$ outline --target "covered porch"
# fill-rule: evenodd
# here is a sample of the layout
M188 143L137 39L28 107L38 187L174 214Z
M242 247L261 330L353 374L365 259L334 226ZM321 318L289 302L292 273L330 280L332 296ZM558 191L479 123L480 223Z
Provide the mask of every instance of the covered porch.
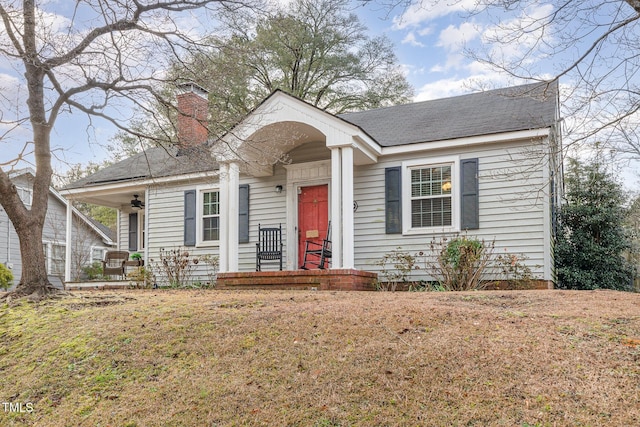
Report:
M373 288L373 275L356 270L354 232L354 171L358 166L375 164L381 152L380 146L358 127L281 92L276 92L211 149L199 148L206 156L196 153L202 166L199 170L190 163L188 173L166 174L164 170L154 172L151 168L162 162L184 163L189 156L155 160L147 154L139 162L140 173L130 166L121 165L117 175L87 183L64 191L68 198L116 208L118 212L118 249L141 252L145 261L157 258L160 248L185 245L194 254L210 254L217 257L220 286L249 286L241 280L263 281L270 280L283 286L301 287L305 284L318 289L342 288L346 276L351 278L350 288ZM283 226L284 270L288 273L270 272L259 276L251 262L259 225L279 225ZM331 226L332 256L327 270L301 272L304 239L323 235L330 222ZM304 211L300 196L309 188L322 187L326 193L326 203L320 207L318 215ZM215 194L216 212L205 219L203 208L211 194ZM214 234L202 237L210 228L214 220ZM184 166L174 165L166 170L180 171ZM302 230L302 220L308 220L308 230ZM313 195L308 205L318 205ZM67 229L69 241L73 238Z
M355 269L354 213L357 206L354 199L354 172L357 167L377 163L382 148L368 135L356 126L278 90L261 104L255 112L248 116L214 148L213 155L220 164L220 186L221 204L229 204L229 209L220 218L222 232L229 231L220 241L220 273L248 272L247 264L238 259L239 250L237 212L243 209L236 205L238 185L244 176L251 176L255 181L276 182L277 193L283 193L274 209L283 213L278 221L271 220L270 226L281 223L284 228L285 270L296 271L302 267L304 240L308 238L323 238L329 223L331 228L332 254L330 269ZM315 211L308 211L306 207L317 204L321 207ZM255 230L257 224L266 222L252 219L251 225ZM309 193L308 200L302 200ZM307 218L311 224L304 223ZM250 215L254 214L251 206Z

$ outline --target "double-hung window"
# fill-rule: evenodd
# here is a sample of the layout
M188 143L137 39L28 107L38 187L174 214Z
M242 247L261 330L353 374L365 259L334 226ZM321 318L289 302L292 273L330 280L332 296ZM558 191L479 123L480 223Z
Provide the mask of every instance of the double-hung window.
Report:
M447 227L452 225L452 166L449 164L416 168L412 168L410 172L411 176L411 228L438 227Z
M220 193L217 191L204 191L200 192L201 203L200 218L200 241L203 242L219 241L220 231Z
M404 163L403 172L404 189L403 200L403 232L408 233L416 232L445 231L453 231L459 228L457 210L459 206L459 190L456 175L458 160L454 159L436 159L432 162L416 160Z
M64 275L65 269L66 249L65 245L58 244L54 243L43 243L43 250L45 255L46 269L48 274L53 275L60 276Z

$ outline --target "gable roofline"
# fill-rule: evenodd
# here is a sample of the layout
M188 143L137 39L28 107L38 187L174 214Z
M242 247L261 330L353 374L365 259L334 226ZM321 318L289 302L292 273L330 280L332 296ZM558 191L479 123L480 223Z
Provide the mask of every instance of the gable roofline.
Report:
M242 125L247 119L249 117L269 102L269 100L281 94L281 95L303 104L322 114L323 114L338 120L349 126L358 130L367 136L371 141L376 143L378 147L383 148L380 145L367 131L357 124L351 122L338 115L331 113L299 97L278 88L274 90L258 104L253 108L241 119L237 122L223 135L218 139L224 139L228 135L232 134L233 130Z
M388 147L401 146L440 141L459 140L474 137L495 135L507 132L525 131L549 128L559 120L559 83L557 79L549 82L538 82L458 95L450 97L397 105L336 115L320 108L296 96L279 89L275 90L234 125L221 139L224 139L273 98L281 95L298 102L316 111L336 119L358 130L377 146L375 151L380 154ZM465 108L467 115L456 115Z
M90 219L71 204L71 202L62 196L53 186L49 186L49 192L66 207L70 205L73 213L83 222L98 234L103 240L106 245L114 245L115 241L102 230ZM35 170L30 167L13 171L8 174L10 179L14 179L21 176L28 175L32 178L35 178Z
M180 180L182 176L214 173L219 167L218 161L233 160L236 156L233 149L225 150L225 144L214 144L219 141L225 141L236 147L241 146L243 140L269 123L261 124L258 113L277 97L291 101L288 105L298 104L314 117L328 127L340 128L351 136L351 141L326 141L329 148L350 145L359 147L363 157L375 162L378 157L392 151L390 147L410 147L419 144L440 144L446 141L460 143L470 138L549 128L555 125L559 118L558 80L542 82L466 94L450 97L336 115L327 111L281 89L274 90L217 140L211 139L201 147L210 154L204 162L204 156L195 156L193 161L181 161L191 159L188 153L183 156L172 148L151 148L68 185L64 190L82 189L118 185L141 185L159 180L163 182ZM291 120L314 126L299 116ZM286 121L286 117L276 117L273 122ZM217 146L219 151L212 151L212 146ZM544 98L535 98L541 94Z

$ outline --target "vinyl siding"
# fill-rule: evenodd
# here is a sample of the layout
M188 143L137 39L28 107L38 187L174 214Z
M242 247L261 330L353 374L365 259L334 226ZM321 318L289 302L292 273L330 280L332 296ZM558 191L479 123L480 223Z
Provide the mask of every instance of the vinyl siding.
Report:
M359 205L354 215L355 261L356 268L380 273L380 267L374 264L385 254L399 247L411 253L428 251L431 240L442 238L442 233L409 235L385 234L384 171L386 167L399 166L404 161L424 158L426 163L432 158L454 156L479 159L479 200L480 228L466 233L487 241L495 241L495 253L527 254L527 262L537 277L547 279L545 271L550 271L550 259L545 259L545 198L548 198L545 176L542 171L545 165L532 155L528 143L488 144L468 149L444 150L425 154L415 153L382 157L377 164L354 167L354 199ZM255 178L240 174L240 184L250 184L249 243L239 243L238 263L239 271L255 271L255 244L257 237L258 224L274 226L281 223L283 227L284 263L290 262L288 251L295 255L295 248L286 248L287 190L279 194L275 192L276 185L282 185L286 190L287 178L286 170L281 166L276 166L272 177ZM171 249L183 246L184 191L198 188L205 184L195 182L190 184L151 188L148 193L149 259L158 261L160 248ZM290 158L294 164L331 158L330 153L322 144L308 143L291 151ZM195 256L218 255L218 245L188 247L189 252ZM206 280L206 266L199 265L194 274L194 280ZM121 230L127 230L128 215L121 214ZM121 247L127 247L126 233L122 233ZM420 271L413 278L429 278ZM403 196L407 196L407 189L403 189Z
M0 263L12 265L12 272L14 276L14 286L21 280L22 266L18 236L5 211L0 208ZM49 245L57 245L66 246L66 205L53 195L49 194L47 213L43 229L43 243ZM100 236L92 230L83 225L81 230L78 226L79 218L74 215L74 221L72 233L74 237L72 251L72 277L77 276L75 265L81 263L86 265L90 264L91 246L104 247L105 245ZM13 181L18 187L31 188L31 183L23 177L19 177ZM62 273L59 278L49 277L52 282L59 283L65 277Z
M240 180L240 184L250 184L249 243L239 244L239 271L255 271L255 263L256 248L255 244L258 240L258 224L265 226L276 226L282 223L282 237L284 245L284 257L283 262L285 266L288 258L286 241L287 235L286 225L286 171L281 166L276 168L273 176L259 179L247 177ZM266 264L264 270L278 269L276 263ZM275 185L282 185L285 189L279 194L275 192Z
M381 273L380 268L374 264L385 254L399 247L412 254L422 251L428 252L431 240L440 240L443 236L438 232L415 235L385 234L384 195L384 167L400 166L404 160L424 158L427 163L429 158L459 155L461 159L479 157L479 201L480 229L462 233L490 242L495 240L495 253L523 253L528 257L527 264L538 278L543 278L545 259L544 255L545 217L543 198L548 197L539 157L532 156L526 145L513 143L488 145L468 150L451 150L425 155L415 154L383 158L378 164L355 168L355 188L354 197L359 206L355 216L355 268ZM417 270L411 277L428 279L427 274ZM408 190L403 187L403 197L408 197Z
M275 185L282 185L286 187L286 174L283 168L279 166L273 176L258 179L241 175L240 184L250 184L249 243L239 243L238 257L239 271L255 271L255 243L257 239L258 224L267 225L276 225L282 222L283 232L283 242L286 242L286 227L285 202L286 190L279 194L275 193ZM184 191L208 186L203 182L174 186L160 187L149 189L149 212L147 218L149 226L149 237L148 258L154 262L158 261L161 247L167 250L178 248L184 248L183 237ZM191 246L186 248L192 256L212 255L219 256L219 248L217 244ZM207 280L207 266L199 264L194 271L193 280ZM127 229L128 216L123 214L121 224L123 230ZM217 182L210 185L217 187ZM287 258L285 246L285 263ZM123 242L124 248L128 244Z
M207 186L206 182L195 182L181 185L157 187L152 188L148 191L146 220L148 224L148 232L147 265L151 267L160 283L165 284L166 280L163 276L160 260L161 250L170 251L176 249L183 249L188 251L190 257L197 257L207 255L218 256L218 245L202 246L191 246L187 247L183 246L184 232L184 191L193 190L201 186ZM192 280L207 281L207 265L199 262L193 272ZM122 230L128 230L128 215L122 214L122 220L123 226ZM209 184L216 186L218 182ZM125 249L129 244L124 244Z

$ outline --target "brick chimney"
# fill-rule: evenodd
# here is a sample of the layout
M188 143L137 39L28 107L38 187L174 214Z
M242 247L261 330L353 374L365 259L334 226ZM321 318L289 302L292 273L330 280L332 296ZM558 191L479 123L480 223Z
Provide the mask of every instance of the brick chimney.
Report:
M208 135L208 131L206 126L208 115L208 101L207 97L208 91L192 82L178 85L177 105L178 103L178 121L177 126L178 136L178 140L181 147L191 147L200 145L207 141Z

